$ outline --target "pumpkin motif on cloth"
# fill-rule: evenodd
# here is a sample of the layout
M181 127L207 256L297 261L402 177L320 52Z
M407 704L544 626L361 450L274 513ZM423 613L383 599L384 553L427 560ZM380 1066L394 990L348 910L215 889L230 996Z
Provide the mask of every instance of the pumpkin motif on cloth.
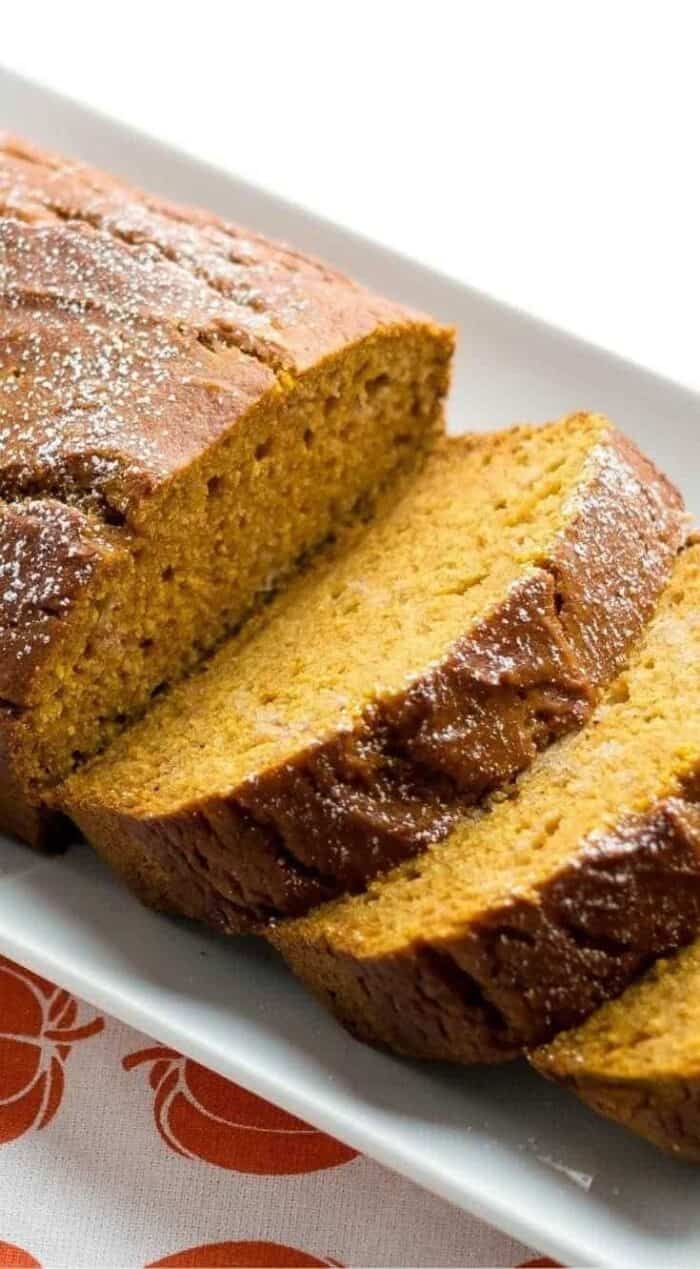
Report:
M525 1262L521 1262L515 1269L563 1269L560 1263L547 1257L538 1257L540 1258L531 1259Z
M301 1250L280 1244L264 1241L240 1241L203 1245L190 1248L150 1263L146 1269L315 1269L319 1267L332 1267L343 1269L336 1260L319 1259Z
M0 1265L1 1269L41 1269L40 1262L23 1249L15 1245L6 1242L0 1241Z
M151 1063L150 1083L155 1092L154 1117L159 1133L168 1146L187 1158L202 1160L220 1167L249 1174L282 1175L311 1172L344 1164L354 1158L357 1152L171 1049L155 1046L124 1057L123 1064L127 1071L143 1063Z
M104 1027L104 1020L98 1017L83 1025L77 1025L78 1003L71 995L28 970L0 956L0 1145L16 1139L32 1128L41 1129L51 1121L60 1105L64 1088L64 1066L73 1044L98 1033Z

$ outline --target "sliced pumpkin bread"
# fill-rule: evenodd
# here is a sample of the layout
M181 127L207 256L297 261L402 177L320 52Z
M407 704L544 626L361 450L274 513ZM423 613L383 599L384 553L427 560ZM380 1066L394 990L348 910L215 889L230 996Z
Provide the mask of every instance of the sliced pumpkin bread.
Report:
M440 432L452 344L451 332L368 292L320 263L208 214L163 203L85 165L0 136L0 827L38 844L57 840L46 813L48 791L150 704L151 695L192 668L308 550Z
M365 894L326 905L300 920L281 923L268 934L296 972L356 1035L412 1056L474 1062L506 1059L586 1017L606 998L617 995L652 959L692 940L700 922L700 560L700 545L683 551L658 608L625 670L609 689L585 729L554 744L510 790L463 816L443 842L373 883Z
M657 961L644 977L615 1000L604 1005L578 1028L561 1034L548 1046L535 1051L530 1058L540 1073L569 1087L589 1106L676 1156L700 1163L700 941L696 941L673 957ZM684 813L695 816L695 835L700 840L700 809L695 805Z
M684 528L678 495L635 449L599 416L575 416L550 426L448 440L389 497L371 522L344 536L190 680L175 689L91 766L68 781L60 793L60 805L146 901L232 930L307 909L345 889L358 890L375 874L444 836L464 806L514 777L549 741L585 721L600 685L612 677L647 619L670 569Z

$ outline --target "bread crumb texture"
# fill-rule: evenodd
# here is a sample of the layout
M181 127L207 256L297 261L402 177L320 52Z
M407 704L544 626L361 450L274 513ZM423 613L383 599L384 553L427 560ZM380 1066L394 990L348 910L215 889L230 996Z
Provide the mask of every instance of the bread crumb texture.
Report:
M42 836L44 793L145 709L152 697L188 671L252 610L289 571L398 469L408 466L440 430L452 347L452 333L357 286L321 263L208 214L166 204L85 166L0 136L0 825L36 841Z
M371 876L444 836L467 805L514 778L549 742L585 721L601 686L619 667L668 574L683 531L678 495L601 416L578 415L547 426L447 440L385 497L369 520L346 532L192 678L171 692L99 760L67 782L59 799L90 839L148 901L230 930L307 909L342 890L361 890Z
M700 912L700 546L682 552L669 585L628 666L607 691L585 730L555 743L510 790L463 816L444 842L372 884L365 894L324 906L301 921L281 923L269 935L296 971L361 1037L417 1056L450 1058L467 1062L507 1058L585 1017L608 996L615 996L653 958L692 940ZM567 1040L547 1060L548 1070L564 1062ZM599 1023L587 1030L587 1053L594 1056ZM640 1062L653 1042L651 1036L629 1059ZM599 1017L618 1019L622 1010L613 1006Z

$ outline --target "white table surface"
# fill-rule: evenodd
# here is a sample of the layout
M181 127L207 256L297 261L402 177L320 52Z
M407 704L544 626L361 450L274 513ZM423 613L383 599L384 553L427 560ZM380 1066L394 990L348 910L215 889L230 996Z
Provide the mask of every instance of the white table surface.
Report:
M617 3L473 3L469 0L353 0L353 4L229 0L205 5L123 1L118 7L34 1L3 16L0 58L5 65L125 120L557 324L692 386L700 386L695 310L700 289L700 201L696 154L700 91L697 71L696 6L667 0L663 5Z

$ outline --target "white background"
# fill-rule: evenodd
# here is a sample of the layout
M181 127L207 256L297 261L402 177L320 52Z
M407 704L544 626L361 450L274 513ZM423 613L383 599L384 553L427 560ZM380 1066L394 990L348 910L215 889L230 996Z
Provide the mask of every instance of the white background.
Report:
M700 102L700 7L693 3L575 3L378 0L277 3L272 0L102 4L33 2L3 6L0 59L5 65L90 103L530 311L684 382L700 388L697 317L700 288L700 197L698 193Z

